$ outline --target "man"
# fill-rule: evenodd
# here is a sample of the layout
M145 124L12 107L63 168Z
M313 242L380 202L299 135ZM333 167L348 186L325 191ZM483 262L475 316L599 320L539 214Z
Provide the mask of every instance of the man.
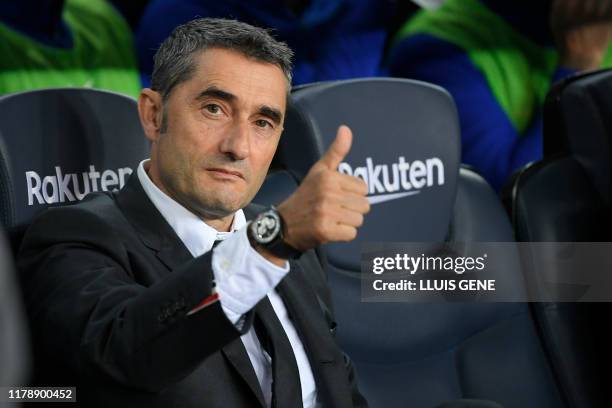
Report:
M151 145L151 158L142 162L123 190L113 194L93 194L77 205L51 209L35 221L24 238L19 258L38 357L43 356L39 384L77 385L77 398L83 406L176 407L348 407L368 405L358 391L352 366L336 345L323 271L314 248L323 242L353 240L369 208L366 185L359 179L338 173L335 169L351 147L351 132L342 126L335 141L293 194L276 209L247 206L262 184L281 135L291 77L291 51L265 31L236 21L200 18L177 28L157 51L151 89L143 89L138 102L141 122ZM255 220L248 226L244 216Z

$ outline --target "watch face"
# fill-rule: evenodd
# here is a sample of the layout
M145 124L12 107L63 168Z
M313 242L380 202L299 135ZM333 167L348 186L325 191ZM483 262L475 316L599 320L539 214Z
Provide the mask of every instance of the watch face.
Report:
M253 223L253 234L255 239L258 243L265 244L269 243L275 239L279 234L281 226L279 216L273 210L259 215Z

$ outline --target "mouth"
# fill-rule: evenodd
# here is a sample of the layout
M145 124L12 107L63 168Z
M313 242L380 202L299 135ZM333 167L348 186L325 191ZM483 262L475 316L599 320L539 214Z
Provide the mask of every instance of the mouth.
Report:
M243 174L237 171L233 170L226 169L220 168L207 168L206 170L218 176L224 177L235 178L239 178L243 180L244 180L244 178Z

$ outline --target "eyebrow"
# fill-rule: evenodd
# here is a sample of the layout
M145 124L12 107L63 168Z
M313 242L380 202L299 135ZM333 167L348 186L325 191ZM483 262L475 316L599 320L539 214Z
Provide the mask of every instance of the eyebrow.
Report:
M281 112L277 109L267 106L261 106L258 113L270 119L278 126L281 122L282 116Z
M198 94L198 96L194 99L201 100L207 97L214 97L230 102L235 100L238 98L233 94L223 90L214 86L210 86Z

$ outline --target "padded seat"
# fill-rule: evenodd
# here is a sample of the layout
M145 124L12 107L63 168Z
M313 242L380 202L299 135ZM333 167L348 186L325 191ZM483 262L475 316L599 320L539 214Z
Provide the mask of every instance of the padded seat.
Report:
M603 70L574 76L555 85L547 97L544 110L544 160L527 166L518 173L504 191L504 200L511 215L517 240L527 242L612 242L612 111L612 70ZM612 403L607 383L608 371L612 358L609 345L612 341L607 325L612 309L611 303L576 303L544 302L532 304L538 326L571 406L580 408L609 407ZM610 271L600 271L606 275Z
M34 216L49 206L56 205L65 205L80 199L88 192L120 188L141 160L148 157L149 147L140 125L135 100L120 94L92 89L67 88L63 89L44 89L8 95L0 97L0 217L15 249L19 244L21 236Z
M350 125L354 135L353 146L339 170L367 179L372 207L355 241L348 243L334 243L323 247L338 326L337 339L357 367L361 388L372 407L399 407L430 408L450 399L473 398L495 401L506 407L564 407L565 401L527 305L523 303L363 303L361 297L360 247L364 242L510 242L514 240L511 225L495 193L479 175L460 166L460 141L457 114L451 97L439 87L411 80L379 78L333 82L303 88L293 93L276 161L299 182L332 141L340 124ZM513 282L517 291L525 290L518 254L512 251L502 263L506 266L497 271Z

